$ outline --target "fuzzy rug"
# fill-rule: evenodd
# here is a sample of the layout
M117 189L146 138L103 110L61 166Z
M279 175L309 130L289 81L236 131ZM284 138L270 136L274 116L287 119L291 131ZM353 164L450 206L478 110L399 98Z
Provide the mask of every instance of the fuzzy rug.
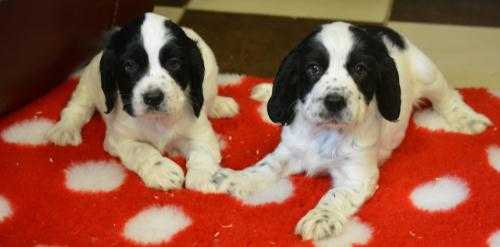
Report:
M500 95L484 89L461 89L466 102L478 111L487 115L495 125L482 134L472 136L448 132L441 119L428 109L419 110L413 117L405 140L382 167L378 191L346 226L341 236L317 242L303 241L292 232L298 220L311 209L330 186L329 178L311 178L300 175L282 180L270 189L243 201L224 195L204 194L184 189L166 192L146 188L137 176L123 167L118 159L112 157L103 151L104 123L97 113L83 129L83 143L76 147L59 147L47 143L43 133L54 123L76 84L76 79L70 79L47 95L14 113L0 118L0 246L285 246L500 246L500 106ZM271 151L279 141L280 128L261 117L265 112L261 102L251 98L252 89L257 83L271 81L267 79L226 74L220 76L221 94L236 97L242 111L237 117L230 119L214 120L213 124L223 146L223 166L240 169L252 164ZM183 158L173 158L183 165Z

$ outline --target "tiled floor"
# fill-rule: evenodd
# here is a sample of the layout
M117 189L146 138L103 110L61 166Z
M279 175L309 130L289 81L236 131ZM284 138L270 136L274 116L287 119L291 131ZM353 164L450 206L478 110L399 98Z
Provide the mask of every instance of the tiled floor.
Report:
M155 11L169 17L182 25L188 26L200 33L213 49L223 72L232 72L263 76L273 76L286 53L317 25L335 20L371 23L389 26L403 33L435 61L453 85L461 87L474 86L484 86L500 90L500 1L492 0L438 0L425 2L416 0L314 0L310 1L298 0L157 0Z

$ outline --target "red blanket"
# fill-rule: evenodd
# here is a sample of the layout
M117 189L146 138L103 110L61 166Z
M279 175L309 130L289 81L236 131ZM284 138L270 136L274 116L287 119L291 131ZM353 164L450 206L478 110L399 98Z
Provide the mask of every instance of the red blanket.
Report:
M404 141L382 168L378 190L346 227L344 233L338 237L318 242L303 241L293 233L295 225L302 216L313 207L330 185L330 180L325 177L312 178L299 175L281 181L272 188L245 201L239 201L227 195L204 194L184 189L166 192L147 188L135 174L123 168L119 160L106 153L102 146L105 130L103 120L96 114L83 130L83 143L76 147L61 147L46 143L43 134L57 119L76 84L76 79L70 79L48 94L20 110L0 119L0 246L140 246L146 244L169 246L347 246L355 245L380 246L492 246L500 244L500 97L484 89L461 89L466 102L476 110L488 116L495 124L482 134L472 136L428 129L436 122L428 110L420 115L422 127L413 118ZM262 103L249 98L251 90L257 83L270 80L254 77L233 77L235 83L221 88L221 94L235 97L240 105L240 113L236 118L213 120L213 125L223 144L223 166L238 169L251 165L273 149L279 141L280 127L264 122L258 110ZM183 158L175 158L180 164L184 164Z

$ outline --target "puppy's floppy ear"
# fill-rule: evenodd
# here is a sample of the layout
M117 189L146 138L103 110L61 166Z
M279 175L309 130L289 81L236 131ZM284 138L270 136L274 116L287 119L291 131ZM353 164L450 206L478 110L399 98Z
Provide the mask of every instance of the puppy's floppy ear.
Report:
M384 118L390 121L395 121L399 118L401 105L401 91L399 81L399 75L394 61L388 54L384 54L378 63L379 75L375 93L376 95L377 104L379 111Z
M298 99L298 95L297 86L300 80L300 74L298 66L298 54L296 50L292 50L283 60L278 70L278 72L274 80L272 94L267 105L268 115L273 122L280 123L283 125L290 123L293 119L295 114L294 110L295 104Z
M112 39L121 28L114 28L105 34L104 39L104 48L102 57L101 57L99 69L100 69L101 85L105 98L105 102L107 108L105 112L107 114L111 112L114 107L115 102L118 92L115 75L114 74L114 68L116 61L116 56L114 50L110 47L112 47Z
M106 106L107 108L105 112L107 114L113 110L116 99L118 92L117 85L115 79L114 70L115 62L116 58L114 53L112 50L106 49L104 51L100 61L100 67L101 87L104 93Z
M190 67L189 70L190 78L189 91L189 95L194 113L196 117L199 117L201 109L202 109L204 101L203 91L204 69L204 65L202 56L198 47L195 41L191 41L193 42L189 52Z

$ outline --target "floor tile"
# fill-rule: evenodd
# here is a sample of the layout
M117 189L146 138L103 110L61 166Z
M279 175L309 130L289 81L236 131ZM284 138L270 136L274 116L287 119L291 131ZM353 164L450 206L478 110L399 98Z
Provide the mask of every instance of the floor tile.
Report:
M182 25L190 27L200 34L213 49L222 72L234 72L260 76L274 76L281 61L288 52L319 24L326 22L326 20L307 19L241 14L187 10L180 22Z
M240 13L260 14L280 16L284 16L325 19L333 19L352 20L364 22L383 22L388 15L391 3L391 0L317 0L313 1L293 0L248 0L244 1L224 0L191 0L187 6L191 9L217 11Z
M155 5L168 6L172 6L181 7L186 5L189 1L190 0L155 0L153 1Z
M411 0L394 0L391 17L391 20L411 22L426 22L446 24L476 25L483 26L500 26L500 1L496 0L435 0L431 1Z
M183 8L172 7L162 6L156 6L155 5L154 10L155 13L163 15L171 19L172 21L177 22L181 19L185 11Z
M488 87L494 89L500 89L500 28L472 27L445 25L408 23L402 22L389 22L389 26L403 33L416 45L433 60L445 75L452 85L460 87L473 87L477 86Z

